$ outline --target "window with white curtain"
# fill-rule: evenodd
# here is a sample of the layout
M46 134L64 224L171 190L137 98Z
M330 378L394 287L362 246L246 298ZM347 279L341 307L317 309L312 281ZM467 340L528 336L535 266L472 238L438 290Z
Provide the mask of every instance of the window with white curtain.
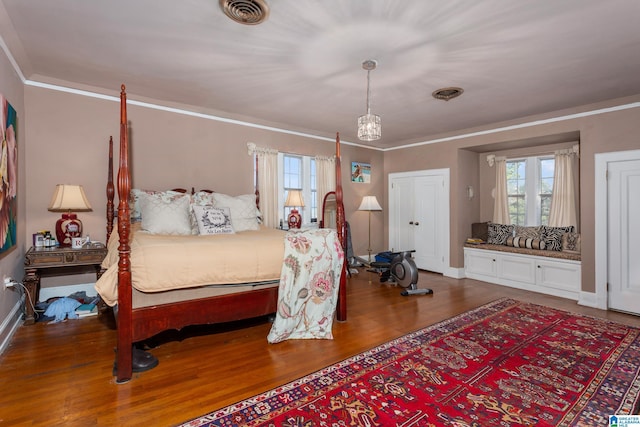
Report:
M304 207L298 209L302 217L302 221L303 225L317 222L317 214L318 210L317 203L316 170L315 159L311 157L292 154L278 153L279 166L277 170L281 171L279 179L279 186L282 197L279 201L280 211L282 215L283 224L286 224L288 216L292 208L284 206L289 190L301 190L303 195Z
M507 189L508 207L511 224L526 226L547 225L548 221L553 187L555 161L553 156L540 156L506 160Z

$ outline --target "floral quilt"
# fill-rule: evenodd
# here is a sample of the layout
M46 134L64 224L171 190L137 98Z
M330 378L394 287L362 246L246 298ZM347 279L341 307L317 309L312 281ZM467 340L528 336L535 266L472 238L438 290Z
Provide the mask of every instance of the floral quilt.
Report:
M331 229L293 230L286 233L285 240L284 260L281 273L276 317L267 339L271 344L290 339L333 339L332 330L333 319L336 309L341 271L344 260L344 253L335 230Z

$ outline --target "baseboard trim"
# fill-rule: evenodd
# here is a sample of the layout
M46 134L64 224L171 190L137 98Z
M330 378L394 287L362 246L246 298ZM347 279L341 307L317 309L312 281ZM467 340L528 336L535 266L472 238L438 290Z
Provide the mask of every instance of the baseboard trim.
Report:
M2 337L2 341L0 344L0 354L2 354L9 345L13 336L15 333L18 327L22 325L23 321L22 316L23 318L22 308L25 302L25 297L23 294L0 325L0 337Z
M444 276L456 279L462 279L466 277L464 268L457 268L449 267L447 268L446 268L443 274Z
M601 309L605 309L606 311L606 303L604 308L602 306L602 302L598 301L597 294L592 292L587 292L581 291L579 295L578 304L589 307Z

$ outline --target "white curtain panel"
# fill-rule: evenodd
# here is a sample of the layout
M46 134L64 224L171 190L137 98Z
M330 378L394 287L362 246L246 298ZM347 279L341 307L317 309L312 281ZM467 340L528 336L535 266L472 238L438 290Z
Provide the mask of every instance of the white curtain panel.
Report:
M510 219L508 207L507 182L506 171L506 157L487 156L487 160L491 166L494 162L496 169L496 180L494 204L493 222L497 224L510 224Z
M258 188L260 199L259 204L262 215L262 222L266 227L273 228L278 228L278 222L278 150L259 147L252 143L247 143L249 155L256 155L258 160Z
M572 149L562 150L555 151L554 182L553 191L550 209L549 222L549 226L573 226L577 228L576 193L574 182L574 163L577 157L579 146L575 145Z
M324 197L328 192L335 191L336 184L335 161L335 156L328 157L324 156L315 156L316 166L316 180L317 198L318 216L321 217L322 204Z

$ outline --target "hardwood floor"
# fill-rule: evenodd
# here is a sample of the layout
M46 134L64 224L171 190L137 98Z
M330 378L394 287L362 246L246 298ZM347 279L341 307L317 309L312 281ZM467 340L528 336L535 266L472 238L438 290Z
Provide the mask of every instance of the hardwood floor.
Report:
M115 384L112 374L115 334L113 317L109 314L52 325L43 323L20 327L8 348L0 357L0 425L23 426L87 426L100 425L137 426L169 426L183 422L288 382L404 334L448 318L501 297L508 297L605 318L640 327L640 317L582 307L569 300L484 283L468 279L456 280L425 272L420 272L419 287L434 289L434 295L402 297L399 288L379 283L377 275L363 271L348 280L348 321L333 324L334 340L292 340L272 345L265 340L271 325L263 318L240 324L191 328L179 333L164 334L156 340L157 346L150 351L160 359L159 367L137 375L127 384Z

